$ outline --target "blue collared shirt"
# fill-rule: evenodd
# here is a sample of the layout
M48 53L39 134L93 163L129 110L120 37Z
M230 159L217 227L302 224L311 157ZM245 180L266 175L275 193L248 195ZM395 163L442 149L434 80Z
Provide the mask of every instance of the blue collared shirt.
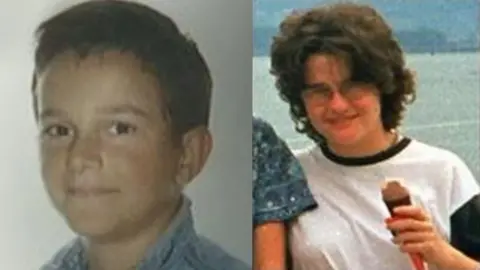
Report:
M269 221L288 221L308 210L318 206L310 190L305 176L300 164L291 152L286 144L282 139L278 137L272 126L262 119L253 117L253 163L253 220L254 224L260 224Z
M189 199L184 198L182 206L180 210L164 234L158 240L153 248L146 255L142 263L135 269L140 270L243 270L252 269L244 263L232 257L214 243L196 233L194 229L192 213L190 209L191 203ZM50 262L43 266L40 270L88 270L88 262L85 255L85 246L80 236L59 251Z

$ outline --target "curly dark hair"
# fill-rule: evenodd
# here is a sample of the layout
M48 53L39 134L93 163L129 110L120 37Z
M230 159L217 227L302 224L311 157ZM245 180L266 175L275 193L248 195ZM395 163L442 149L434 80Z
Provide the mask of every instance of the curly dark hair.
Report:
M376 86L380 92L381 118L384 129L389 130L397 128L402 120L406 105L413 102L416 96L414 73L405 66L404 54L391 28L379 13L371 6L349 3L336 4L323 6L303 11L296 11L286 17L280 25L279 33L273 38L273 43L271 47L271 73L276 79L276 86L282 99L290 105L290 114L293 120L297 131L306 135L318 143L324 142L324 137L316 131L308 119L301 94L305 86L304 82L305 62L313 54L327 54L342 58L346 57L352 81L368 83Z
M73 6L53 16L40 24L36 30L35 67L32 84L35 117L38 118L37 100L35 89L37 85L37 76L45 70L55 57L68 51L74 51L82 59L92 54L101 54L112 50L133 53L142 63L157 79L162 88L165 102L158 106L165 106L170 118L172 132L179 137L196 126L207 126L209 122L212 84L212 80L209 69L195 42L187 36L181 33L174 21L166 15L145 5L130 1L91 0Z

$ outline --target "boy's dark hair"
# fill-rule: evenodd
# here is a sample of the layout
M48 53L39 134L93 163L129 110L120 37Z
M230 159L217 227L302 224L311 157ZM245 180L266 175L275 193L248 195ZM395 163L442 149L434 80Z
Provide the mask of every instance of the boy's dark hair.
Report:
M163 106L167 107L168 116L171 120L172 130L175 135L182 135L191 129L202 125L207 126L209 121L212 81L208 66L198 49L196 43L181 33L175 23L169 17L142 4L126 1L97 0L78 4L56 15L41 23L36 31L37 43L35 51L35 68L32 85L35 113L38 118L37 99L35 92L37 77L55 57L67 51L74 51L81 59L93 54L116 50L133 53L151 73L155 75L162 90L162 95L165 99Z
M304 81L305 63L308 57L314 54L327 54L336 56L347 60L351 74L350 80L374 84L380 90L381 115L382 123L385 130L397 128L402 120L406 105L415 100L415 86L413 72L405 67L404 55L399 43L395 38L390 27L378 12L369 6L350 3L341 3L311 9L304 12L294 12L281 23L279 32L274 38L271 48L271 74L276 78L276 86L280 93L281 98L290 105L290 113L297 131L305 134L316 142L324 142L324 137L316 131L308 119L301 94L304 89Z

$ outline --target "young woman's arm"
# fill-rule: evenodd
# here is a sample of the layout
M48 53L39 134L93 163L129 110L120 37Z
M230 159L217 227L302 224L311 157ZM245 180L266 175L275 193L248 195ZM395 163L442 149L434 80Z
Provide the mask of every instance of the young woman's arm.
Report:
M253 240L254 250L254 270L287 270L286 263L287 254L286 235L286 227L284 223L280 221L273 221L258 225L254 229L254 236Z

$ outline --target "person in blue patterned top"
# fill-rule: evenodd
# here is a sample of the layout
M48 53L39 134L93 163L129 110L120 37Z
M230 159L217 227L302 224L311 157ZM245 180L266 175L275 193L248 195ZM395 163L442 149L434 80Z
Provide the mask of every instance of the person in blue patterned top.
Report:
M248 270L248 266L230 255L218 246L195 232L189 200L183 193L184 187L194 179L203 168L211 150L212 140L208 127L212 84L209 70L194 41L184 36L170 18L144 5L125 1L88 1L69 8L50 18L39 26L37 33L38 43L35 50L35 67L32 86L35 116L40 131L39 138L41 157L42 177L51 201L78 237L62 248L43 266L42 270L124 270L129 269L150 270Z
M302 168L283 140L279 138L271 125L261 118L254 117L252 138L253 142L253 205L254 241L254 264L256 270L285 269L288 257L286 250L286 242L284 238L289 221L293 220L302 213L318 206L308 187Z

